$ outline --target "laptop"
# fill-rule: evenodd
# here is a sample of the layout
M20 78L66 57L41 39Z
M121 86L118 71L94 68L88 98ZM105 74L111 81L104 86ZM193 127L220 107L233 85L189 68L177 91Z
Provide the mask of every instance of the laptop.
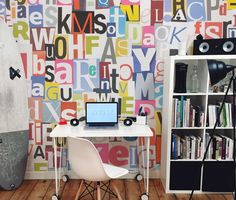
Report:
M86 111L85 120L86 124L85 128L91 128L89 127L98 128L104 128L106 129L111 127L112 129L118 127L118 103L116 102L86 102L86 106L85 111Z

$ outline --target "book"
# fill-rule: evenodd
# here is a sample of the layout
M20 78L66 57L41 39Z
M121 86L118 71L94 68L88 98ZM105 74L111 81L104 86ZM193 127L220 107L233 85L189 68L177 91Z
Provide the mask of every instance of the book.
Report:
M191 159L191 146L190 142L191 144L190 136L186 136L186 142L187 146L186 144L187 154L187 159Z
M230 104L226 102L225 105L225 114L226 122L226 126L229 127L231 126L229 120L229 105L227 104Z
M207 152L203 152L206 153L206 159L211 159L212 157L212 140L209 146L209 148ZM207 148L207 146L210 140L210 136L211 137L209 133L206 133L205 136L205 151ZM204 154L203 156L205 156Z
M213 137L212 142L212 147L213 149L211 157L212 159L216 159L216 151L217 141L216 137Z
M185 114L186 118L185 117L186 120L186 127L190 127L190 119L189 121L190 117L190 98L187 98L186 101L186 107L185 111L186 115Z
M214 126L213 111L214 107L213 109L214 105L208 105L208 125L209 127L213 127Z
M184 101L184 96L181 96L180 99L180 127L183 127L184 123L183 120L184 122L184 114L185 116L184 109L184 104L185 106Z
M227 103L228 107L228 114L229 122L229 126L233 126L232 119L232 104L231 103Z
M200 127L200 121L201 111L202 113L200 106L196 105L198 106L195 106L195 124L194 122L195 127Z
M178 152L177 141L177 135L176 134L172 134L172 159L177 159L178 155L177 157L178 153L177 150Z
M215 153L215 159L221 159L222 151L222 137L218 136L213 137L215 138L215 151L213 150Z
M190 136L190 142L191 140L190 147L190 159L196 159L194 158L195 154L195 138L192 136Z
M201 137L199 137L198 140L199 140L198 147L198 158L202 158L202 152L203 154L202 150L203 151L202 145L203 141Z
M200 111L200 127L203 127L204 125L204 117L205 119L204 115L205 116L203 111Z
M176 125L176 101L175 97L172 101L172 127L175 127Z
M227 127L227 122L226 109L226 105L224 102L222 113L223 111L223 126L226 127Z
M225 160L226 158L226 141L227 141L226 137L222 136L222 150L221 159Z
M195 119L196 111L193 107L192 114L192 127L195 127Z
M187 151L187 139L185 135L182 139L181 137L183 148L182 149L183 159L187 159L188 158Z

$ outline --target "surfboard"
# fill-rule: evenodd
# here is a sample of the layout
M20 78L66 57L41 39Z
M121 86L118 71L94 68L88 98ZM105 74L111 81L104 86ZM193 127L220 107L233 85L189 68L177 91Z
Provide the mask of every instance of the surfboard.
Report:
M29 128L28 121L28 110L27 87L22 60L18 48L17 43L13 36L11 29L2 21L0 21L0 188L6 190L11 190L19 187L23 180L26 168L28 152L28 132Z

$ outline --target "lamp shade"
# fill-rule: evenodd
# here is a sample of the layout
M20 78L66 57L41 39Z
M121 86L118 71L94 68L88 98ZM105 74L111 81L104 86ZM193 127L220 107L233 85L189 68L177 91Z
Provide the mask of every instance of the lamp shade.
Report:
M228 73L233 70L236 66L228 65L227 66L224 62L216 60L207 60L208 64L208 68L211 82L211 85L214 85L226 77L227 73Z

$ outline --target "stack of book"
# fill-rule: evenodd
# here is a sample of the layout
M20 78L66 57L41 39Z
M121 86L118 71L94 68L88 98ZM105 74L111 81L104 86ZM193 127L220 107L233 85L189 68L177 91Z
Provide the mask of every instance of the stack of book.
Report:
M232 127L233 125L233 121L232 112L233 114L232 107L233 109L232 103L224 103L223 108L220 114L220 117L217 124L218 127ZM218 103L218 105L208 105L208 116L207 120L209 128L210 127L214 127L217 117L221 104L222 103Z
M201 107L197 105L195 106L192 105L189 98L182 96L179 97L173 98L173 110L172 126L175 127L202 127L204 123L204 113L201 108Z
M172 134L172 138L171 155L171 159L200 159L202 156L202 139L200 136L194 135L188 135Z
M227 160L231 160L233 157L233 141L231 138L221 135L214 135L212 140L210 144L210 146L206 155L206 159L215 159L220 160L218 159ZM211 137L209 133L206 133L205 138L205 145L206 147Z

